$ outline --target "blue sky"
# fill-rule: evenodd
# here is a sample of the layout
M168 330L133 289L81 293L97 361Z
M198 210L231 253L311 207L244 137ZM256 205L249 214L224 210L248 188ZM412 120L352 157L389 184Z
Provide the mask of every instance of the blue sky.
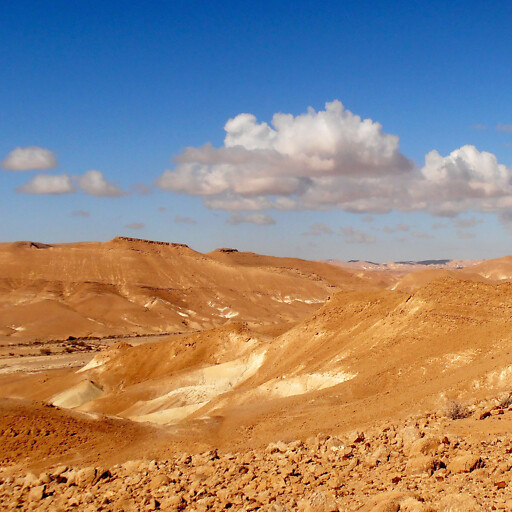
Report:
M364 259L486 258L507 255L511 239L512 178L512 47L510 29L512 6L509 2L326 2L109 2L20 1L1 3L0 156L4 169L0 171L0 241L27 239L49 242L107 240L119 234L186 243L203 252L225 245L263 253L311 258ZM270 124L277 113L292 115L280 118L282 127ZM435 149L439 154L426 165L425 156Z

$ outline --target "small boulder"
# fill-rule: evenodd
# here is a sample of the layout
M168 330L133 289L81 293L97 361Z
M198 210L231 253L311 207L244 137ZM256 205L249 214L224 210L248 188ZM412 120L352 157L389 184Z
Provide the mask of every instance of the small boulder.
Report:
M439 437L429 436L416 440L411 446L409 452L409 456L417 455L421 455L436 454L438 451L439 445L443 443Z
M91 486L94 481L95 481L96 477L96 469L93 467L87 467L81 469L77 471L75 479L77 486L85 488Z
M151 490L156 490L162 487L167 486L170 482L170 480L168 476L164 474L159 474L152 478L150 485Z
M32 487L40 483L39 479L34 473L28 472L23 481L23 487Z
M447 468L449 472L454 473L468 473L476 469L480 468L484 466L484 464L482 460L479 456L471 454L465 454L455 458L449 463Z
M433 473L435 464L434 459L431 455L418 455L420 456L413 457L409 459L406 466L406 470L407 474L412 475L426 474L430 475Z
M45 489L46 489L45 485L38 485L40 486L33 487L30 491L28 496L28 500L31 502L37 502L42 500L45 496Z

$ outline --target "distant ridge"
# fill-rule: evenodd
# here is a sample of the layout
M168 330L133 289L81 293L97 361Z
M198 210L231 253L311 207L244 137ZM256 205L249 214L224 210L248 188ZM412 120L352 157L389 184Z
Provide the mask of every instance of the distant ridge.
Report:
M150 240L130 237L120 236L116 236L111 242L128 242L141 243L155 245L160 245L165 246L176 247L189 248L189 246L185 244Z
M381 270L404 271L410 272L425 269L425 267L439 269L460 269L479 264L485 260L470 260L448 259L429 259L416 261L412 260L404 260L378 263L373 261L353 259L345 261L330 259L324 262L344 268L362 270L372 270L377 271Z

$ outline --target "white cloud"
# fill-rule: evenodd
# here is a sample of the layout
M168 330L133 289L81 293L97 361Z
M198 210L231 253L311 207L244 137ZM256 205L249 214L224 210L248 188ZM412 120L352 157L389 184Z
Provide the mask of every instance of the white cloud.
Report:
M16 190L19 192L29 194L47 194L56 195L72 193L75 191L71 177L65 174L61 175L55 175L39 174L27 183Z
M351 243L374 243L376 240L374 236L361 230L355 230L351 225L346 227L340 227L340 233L344 238L346 242Z
M317 112L310 108L307 113L295 117L289 114L274 114L271 125L264 122L259 123L252 114L241 114L228 121L225 126L226 135L223 148L214 148L209 143L199 148L189 147L175 159L177 164L175 169L166 171L157 181L157 185L165 190L209 197L222 201L227 210L227 203L256 198L302 196L312 185L312 181L321 177L350 176L373 177L383 174L399 174L411 169L413 165L398 151L398 137L384 133L380 124L368 119L364 120L345 109L339 100L326 104L325 110Z
M118 197L126 194L122 189L121 189L105 179L101 171L95 170L89 170L79 177L78 178L78 187L89 195L108 197Z
M251 114L240 114L226 123L224 145L217 149L210 144L185 149L175 160L175 169L165 171L156 183L162 190L200 196L208 208L232 211L295 210L321 210L336 209L368 216L393 211L424 211L436 216L454 218L464 212L496 213L505 220L503 213L512 210L512 169L499 163L495 155L467 144L444 156L435 150L428 152L423 167L418 167L399 152L399 137L384 133L380 124L369 119L362 119L344 108L339 101L326 104L325 109L317 112L312 109L301 115L275 114L270 123L260 122ZM396 231L406 231L396 226Z
M57 168L57 162L53 153L49 150L35 146L23 148L18 147L11 151L3 161L2 165L5 170L19 171L40 170L45 170Z
M71 215L75 217L88 217L90 216L90 212L82 210L72 211Z
M237 225L243 223L249 223L264 226L273 225L277 223L272 217L261 212L249 213L231 212L230 217L225 222L233 225Z
M444 199L455 200L463 198L495 197L512 194L512 188L511 183L512 171L503 164L499 164L495 155L484 151L480 152L473 146L466 145L450 153L447 157L442 157L435 149L425 156L425 165L421 171L428 185L435 187L437 191L443 193Z
M334 231L328 226L322 223L317 222L312 224L306 232L302 233L303 236L317 236L327 234L325 235L330 235L334 234Z

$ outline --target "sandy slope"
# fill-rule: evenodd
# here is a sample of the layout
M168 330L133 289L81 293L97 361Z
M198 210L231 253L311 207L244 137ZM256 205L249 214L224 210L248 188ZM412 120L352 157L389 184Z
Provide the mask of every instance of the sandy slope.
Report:
M135 239L117 238L109 242L49 245L28 243L0 244L0 337L5 341L93 336L188 331L214 327L234 318L257 324L273 324L295 321L310 313L332 293L339 289L373 285L374 280L357 277L350 272L326 264L287 258L275 258L245 253L218 251L208 254L201 254L181 244L159 243Z
M244 324L236 323L184 337L133 347L123 342L96 357L79 372L45 376L45 382L33 387L36 376L0 381L0 390L5 395L41 399L80 410L114 415L142 422L171 425L194 424L206 429L205 436L216 435L218 444L229 443L242 430L249 428L246 436L236 439L242 444L271 440L284 429L291 437L312 434L319 429L354 428L378 417L397 417L415 410L440 407L445 397L456 396L468 400L505 391L512 387L512 337L510 329L512 314L512 283L497 285L443 278L429 283L412 294L391 290L339 292L311 317L277 337L256 333Z

